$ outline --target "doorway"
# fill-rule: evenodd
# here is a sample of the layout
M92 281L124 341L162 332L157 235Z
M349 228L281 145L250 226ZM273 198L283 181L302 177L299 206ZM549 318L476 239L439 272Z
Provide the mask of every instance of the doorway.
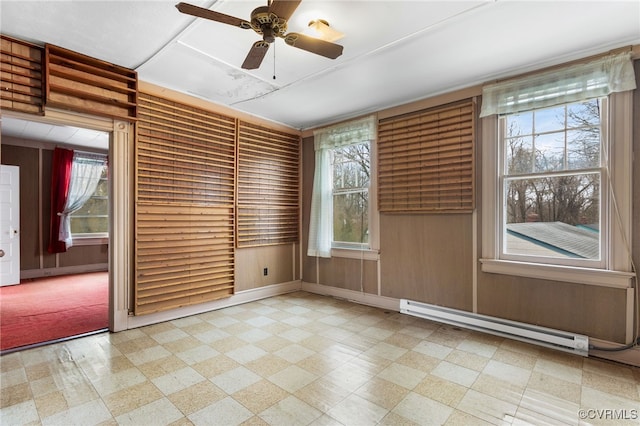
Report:
M74 239L73 246L67 252L56 254L48 253L47 248L50 239L51 183L53 148L60 147L77 151L109 154L111 132L46 121L32 121L26 118L3 115L2 120L1 164L18 166L21 170L20 199L21 210L20 237L22 257L20 271L21 283L11 288L12 299L7 295L6 300L16 300L16 293L33 291L37 288L44 292L49 286L39 285L54 278L62 279L58 286L76 285L84 274L102 271L102 287L106 278L106 291L94 292L92 298L99 297L104 300L92 301L107 306L106 318L97 323L92 319L97 329L104 330L109 328L110 299L109 295L110 241L109 215L110 193L106 195L106 216L101 221L107 224L103 232L96 232L91 235L86 234ZM77 309L78 316L71 321L89 322L89 317L82 318L82 313L88 310ZM68 297L84 297L80 291L70 291ZM56 327L56 321L49 323L46 327ZM87 299L77 304L88 304ZM42 314L34 312L33 318ZM6 309L5 301L0 301Z

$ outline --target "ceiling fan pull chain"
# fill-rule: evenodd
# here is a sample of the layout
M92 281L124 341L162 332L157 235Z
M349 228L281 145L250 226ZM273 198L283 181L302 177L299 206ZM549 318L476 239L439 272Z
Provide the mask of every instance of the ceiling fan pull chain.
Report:
M273 80L276 80L276 43L273 43L273 54L274 58L273 65Z

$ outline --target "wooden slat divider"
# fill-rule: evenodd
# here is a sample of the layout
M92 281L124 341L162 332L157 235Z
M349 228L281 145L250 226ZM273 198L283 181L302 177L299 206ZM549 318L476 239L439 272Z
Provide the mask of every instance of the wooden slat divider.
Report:
M378 125L378 201L380 211L390 213L451 213L471 212L475 205L474 155L475 117L475 103L469 99L451 104L381 120Z
M71 110L83 113L133 121L137 118L138 92L138 83L136 71L97 59L56 46L46 44L45 49L45 105Z
M44 82L43 61L44 51L41 47L0 34L0 62L1 66L0 79L0 109L8 110L39 115L44 115Z
M138 141L136 148L136 259L135 314L140 315L215 300L232 295L234 287L235 223L234 219L236 158L235 131L235 119L147 94L141 92L139 100Z
M299 242L299 171L300 137L296 135L274 130L239 120L238 149L237 197L236 247L254 247Z

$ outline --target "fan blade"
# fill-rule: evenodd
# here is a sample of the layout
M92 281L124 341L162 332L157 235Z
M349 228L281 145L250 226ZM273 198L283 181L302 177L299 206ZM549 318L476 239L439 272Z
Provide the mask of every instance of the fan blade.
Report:
M343 46L305 35L297 33L289 33L284 38L285 42L289 45L332 59L339 57L343 51Z
M297 8L301 1L302 0L273 0L269 8L269 12L273 13L281 19L288 20Z
M254 43L241 67L244 69L255 69L259 68L269 48L269 43L261 40Z
M227 24L245 29L251 28L250 23L239 18L224 14L200 7L186 3L180 2L175 7L182 13Z

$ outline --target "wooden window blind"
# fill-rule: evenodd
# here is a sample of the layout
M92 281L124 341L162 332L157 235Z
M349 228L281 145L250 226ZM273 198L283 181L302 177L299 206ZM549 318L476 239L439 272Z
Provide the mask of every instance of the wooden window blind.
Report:
M381 120L378 127L378 199L380 212L397 213L421 213L471 212L474 207L474 150L475 106L473 99L463 101L435 108Z
M299 236L299 167L300 139L298 135L282 132L245 122L239 121L238 156L237 247L259 246L298 242Z
M219 299L233 294L234 278L234 220L236 144L236 119L142 93L139 98L139 119L137 123L136 166L136 240L135 315L145 314Z
M52 106L100 116L133 120L137 117L137 75L135 71L52 45L46 45L45 49L46 67L46 97L45 102L46 106Z
M1 53L0 68L0 105L1 109L17 111L27 113L42 115L44 102L43 91L43 78L42 65L43 49L37 46L2 35L0 39L1 44L0 49Z

